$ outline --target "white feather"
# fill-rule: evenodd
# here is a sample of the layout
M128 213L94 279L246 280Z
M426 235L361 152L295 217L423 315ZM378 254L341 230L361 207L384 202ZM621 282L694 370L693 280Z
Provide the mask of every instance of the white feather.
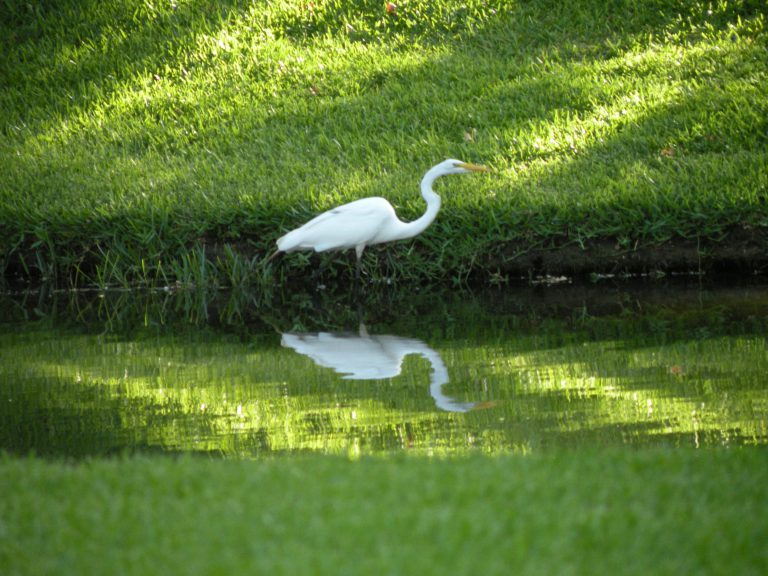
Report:
M421 217L411 222L403 222L398 219L394 209L388 201L380 197L370 197L348 203L320 214L302 226L286 234L277 240L278 252L288 252L298 250L313 250L317 252L355 248L357 254L358 264L364 250L368 246L385 242L409 238L416 236L429 226L436 216L440 208L441 201L439 196L433 192L432 185L437 178L449 174L459 174L477 171L487 171L486 167L474 165L451 159L432 167L425 175L421 183L421 193L427 204L427 209Z

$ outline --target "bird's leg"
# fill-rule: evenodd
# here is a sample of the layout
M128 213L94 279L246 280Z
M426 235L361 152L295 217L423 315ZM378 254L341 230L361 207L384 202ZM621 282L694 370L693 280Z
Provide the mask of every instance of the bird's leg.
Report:
M332 257L333 256L326 253L319 253L318 255L320 259L320 264L316 271L314 275L315 280L317 284L317 289L324 290L326 286L324 280L326 269L329 267Z
M361 278L361 261L363 253L365 247L364 245L360 245L355 248L356 256L356 275L355 277L356 283L359 283Z
M357 313L359 329L358 332L361 337L369 337L365 324L364 309L361 301L357 301Z
M355 273L355 279L356 283L359 283L361 279L361 262L360 258L356 258Z

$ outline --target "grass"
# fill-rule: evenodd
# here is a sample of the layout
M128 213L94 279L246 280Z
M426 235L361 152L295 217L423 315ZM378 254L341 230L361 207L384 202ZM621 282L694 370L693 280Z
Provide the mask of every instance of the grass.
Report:
M34 459L0 458L0 476L4 489L0 499L0 559L8 576L25 574L106 573L121 575L156 573L213 574L245 573L312 574L763 574L768 566L768 525L761 511L768 494L768 467L764 449L703 451L611 451L589 454L568 452L522 457L438 459L378 459L296 458L260 461L217 461L190 458L170 459L149 458L90 461L78 464Z
M409 281L504 278L531 266L531 255L576 248L573 258L598 271L614 268L621 256L653 248L641 268L686 266L662 249L671 245L693 248L699 267L723 258L724 246L745 245L764 255L768 222L768 59L764 6L759 0L680 1L403 1L389 14L381 2L220 2L185 0L155 3L66 1L44 6L5 0L0 5L0 72L4 79L0 92L0 261L5 279L54 279L61 285L222 285L285 282L317 264L293 255L268 272L259 265L280 234L337 203L369 195L388 196L406 220L423 210L417 181L428 166L448 156L492 165L495 175L441 182L446 204L436 223L420 239L372 252L365 260L370 277ZM600 244L612 248L594 263L587 256ZM333 267L348 278L347 259Z

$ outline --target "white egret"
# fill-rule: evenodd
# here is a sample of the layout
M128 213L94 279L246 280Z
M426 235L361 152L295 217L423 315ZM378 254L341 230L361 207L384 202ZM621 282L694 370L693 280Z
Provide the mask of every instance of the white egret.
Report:
M436 179L445 175L489 171L487 167L468 163L458 160L450 159L434 166L426 173L421 182L421 193L427 204L427 209L421 217L411 222L403 222L398 218L392 205L383 197L371 197L357 200L329 210L317 216L302 226L286 234L277 240L277 253L301 250L311 250L321 252L354 248L357 256L357 276L360 272L360 260L364 250L367 246L414 237L424 231L434 220L440 208L441 198L433 191L432 186Z

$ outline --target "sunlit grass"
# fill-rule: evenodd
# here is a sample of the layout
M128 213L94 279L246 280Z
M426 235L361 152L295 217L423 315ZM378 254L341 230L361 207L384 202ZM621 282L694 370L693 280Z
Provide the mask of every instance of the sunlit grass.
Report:
M5 488L0 495L3 535L0 557L6 574L116 573L130 575L150 572L312 574L503 574L582 574L763 573L767 563L764 543L768 537L765 515L758 513L768 496L768 470L762 449L700 451L646 451L560 452L543 456L442 459L383 459L295 458L256 462L225 462L188 458L153 458L98 460L74 465L40 460L0 458L0 476Z
M768 90L765 21L760 2L554 2L422 2L411 0L388 14L382 2L241 2L61 3L52 8L13 4L3 30L0 150L0 212L3 263L15 274L89 284L236 283L218 259L221 244L232 244L251 270L276 237L318 211L366 195L387 195L406 219L423 210L416 186L426 167L449 155L492 165L495 175L440 184L446 198L444 213L422 239L393 248L396 257L385 264L369 256L370 273L418 279L448 279L482 268L485 276L509 263L521 246L554 246L608 238L624 249L684 238L723 242L733 230L762 230L768 223L766 211ZM185 264L204 245L205 278L196 277ZM291 258L283 266L301 268L301 259Z

